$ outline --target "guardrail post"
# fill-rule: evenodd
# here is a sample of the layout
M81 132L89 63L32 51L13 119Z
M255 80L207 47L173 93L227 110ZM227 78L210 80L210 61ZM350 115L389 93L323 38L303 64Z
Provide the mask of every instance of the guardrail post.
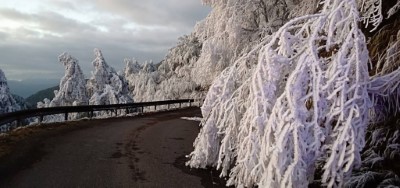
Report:
M191 101L189 101L189 107L191 107Z
M118 111L119 110L115 109L114 108L115 116L118 116Z
M154 106L155 112L157 109L157 105Z
M44 118L44 116L42 114L39 118L39 123L42 123Z
M124 109L127 111L125 111L127 116L128 113L129 115L129 108Z
M20 117L18 117L17 122L17 127L21 127L23 125L22 120Z
M92 111L91 110L89 114L90 118L91 119L92 119L94 114L93 110Z
M168 103L167 108L170 109L170 104L169 105Z
M141 113L144 113L144 107L143 106L141 107L142 109Z
M179 108L181 108L182 104L183 103L179 103Z
M68 112L66 112L65 115L65 121L68 121Z

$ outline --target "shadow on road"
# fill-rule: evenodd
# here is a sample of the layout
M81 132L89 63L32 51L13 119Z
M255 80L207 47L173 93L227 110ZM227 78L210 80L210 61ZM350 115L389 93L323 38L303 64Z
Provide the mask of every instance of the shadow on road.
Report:
M225 187L225 182L218 178L218 172L211 170L190 169L183 164L188 160L184 157L193 150L192 144L199 131L199 122L183 120L180 117L200 117L201 114L199 108L189 108L185 109L142 115L142 116L113 119L84 121L63 123L28 128L12 132L8 135L0 137L0 187Z

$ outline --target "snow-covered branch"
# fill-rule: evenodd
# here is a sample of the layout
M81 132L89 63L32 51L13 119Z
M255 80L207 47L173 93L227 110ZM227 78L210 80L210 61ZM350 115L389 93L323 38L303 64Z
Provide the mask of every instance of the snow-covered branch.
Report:
M243 74L237 74L240 61L224 71L211 87L202 109L203 114L202 129L194 144L195 149L188 164L193 167L216 166L222 170L221 176L227 176L230 170L228 185L247 186L258 185L262 187L306 187L313 178L317 162L323 160L324 168L322 182L329 186L340 186L349 176L353 168L361 163L360 152L364 144L364 134L368 120L368 112L371 105L367 91L369 77L367 68L368 56L364 36L358 28L359 15L355 1L330 1L326 0L320 13L293 19L278 30L263 47L258 49L258 66L240 81ZM243 94L248 94L247 101L243 99Z

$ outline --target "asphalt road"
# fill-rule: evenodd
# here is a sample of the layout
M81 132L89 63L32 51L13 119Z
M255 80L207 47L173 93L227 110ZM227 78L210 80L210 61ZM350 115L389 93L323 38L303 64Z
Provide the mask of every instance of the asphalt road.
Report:
M176 188L181 187L222 187L223 182L216 177L218 173L207 170L193 170L184 166L185 156L193 150L192 144L199 131L198 122L183 120L179 117L201 116L199 108L191 108L175 111L158 113L137 117L77 122L76 128L66 128L56 129L48 133L37 135L27 139L6 158L0 162L0 187L25 187L34 188L55 187L59 188L66 187L170 187Z

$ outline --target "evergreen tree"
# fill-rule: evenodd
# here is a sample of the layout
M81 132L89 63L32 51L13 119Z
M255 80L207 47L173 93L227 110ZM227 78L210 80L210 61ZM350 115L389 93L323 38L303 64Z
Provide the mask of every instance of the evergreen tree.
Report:
M13 112L20 110L21 108L13 97L10 91L7 81L7 79L3 71L0 68L0 114L6 113ZM0 132L4 132L9 130L10 129L12 125L10 124L0 125Z
M60 63L64 65L65 69L65 76L61 79L60 84L59 90L55 92L55 97L51 100L50 107L63 106L84 105L88 105L88 97L86 91L86 81L79 65L78 60L73 57L67 53L62 53L58 58Z
M130 95L129 95L128 84L123 75L118 74L114 69L107 64L103 56L101 51L98 49L94 49L95 58L92 63L95 69L92 73L92 77L88 80L87 87L88 92L91 97L88 104L94 104L98 105L103 104L116 104L129 103L133 101Z

